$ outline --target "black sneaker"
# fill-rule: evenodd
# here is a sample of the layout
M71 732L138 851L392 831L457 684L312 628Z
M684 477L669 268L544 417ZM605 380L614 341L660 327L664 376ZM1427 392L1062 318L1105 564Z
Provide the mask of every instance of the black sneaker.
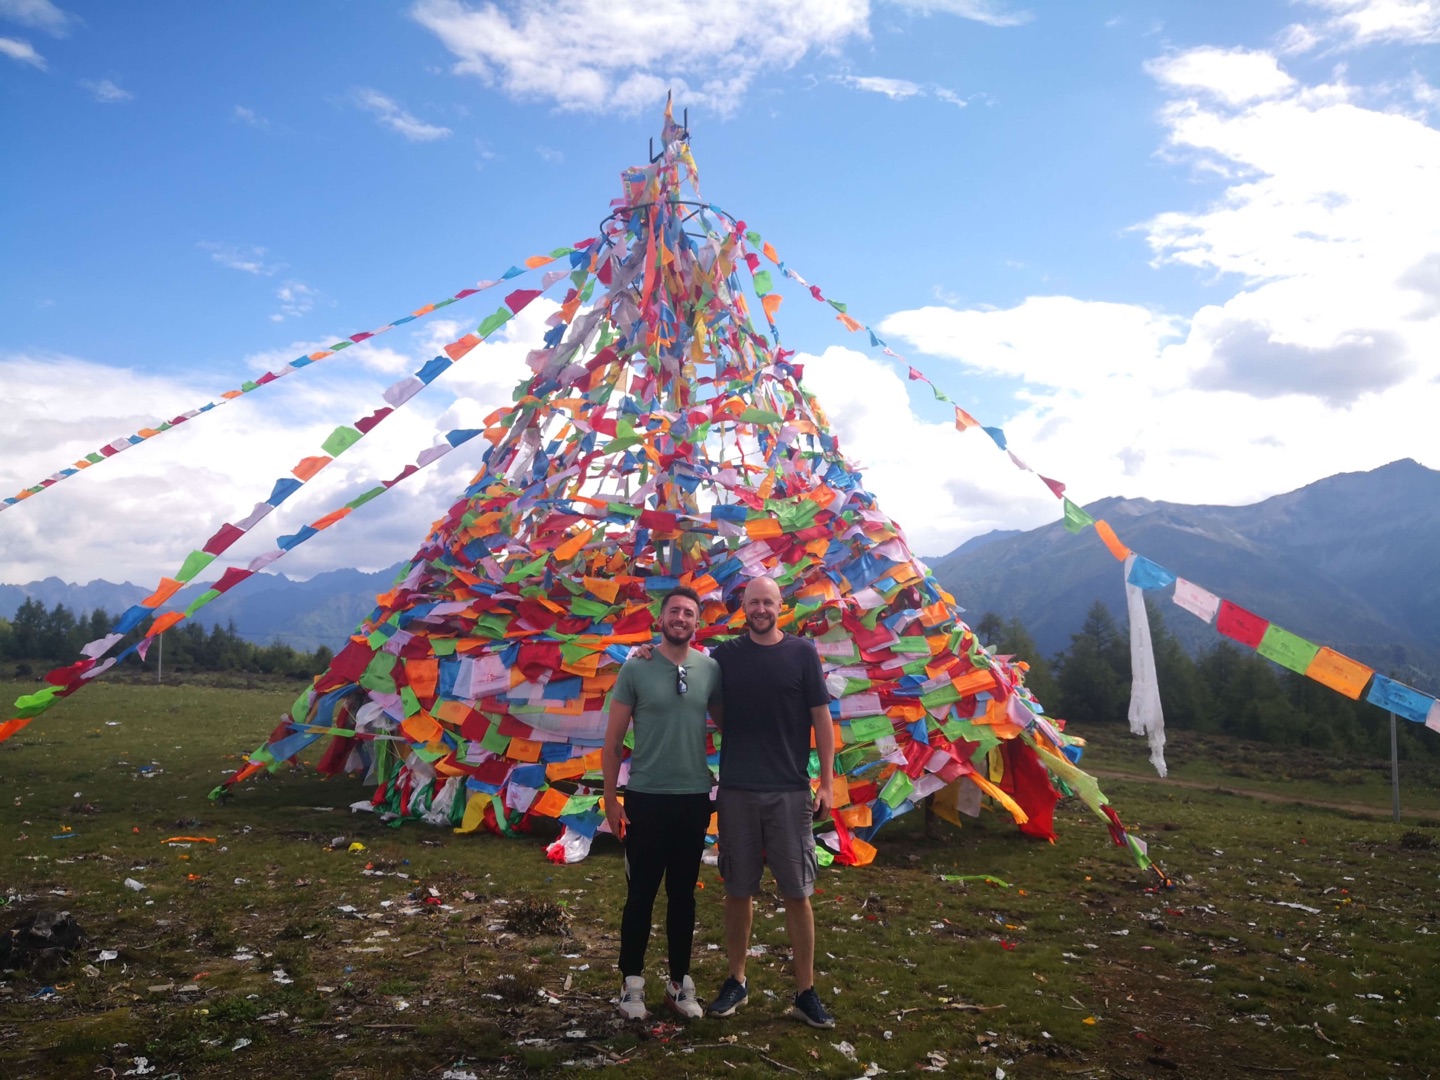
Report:
M727 977L717 997L707 1008L707 1015L714 1017L730 1017L748 1000L748 986L733 977Z
M835 1027L835 1018L826 1008L812 987L796 995L789 1016L802 1021L815 1028L831 1029Z

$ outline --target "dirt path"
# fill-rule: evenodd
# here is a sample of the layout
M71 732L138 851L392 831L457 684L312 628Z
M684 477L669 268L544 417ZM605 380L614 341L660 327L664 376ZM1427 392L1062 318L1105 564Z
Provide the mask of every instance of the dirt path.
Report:
M1244 796L1271 803L1291 803L1349 813L1378 817L1392 817L1392 808L1373 805L1315 799L1310 797L1263 790L1234 788L1208 781L1178 779L1173 777L1163 778L1156 775L1097 769L1090 771L1099 779L1118 780L1143 783L1157 783L1172 787L1218 792L1230 795ZM1412 815L1429 811L1411 811ZM1402 800L1402 818L1405 813Z

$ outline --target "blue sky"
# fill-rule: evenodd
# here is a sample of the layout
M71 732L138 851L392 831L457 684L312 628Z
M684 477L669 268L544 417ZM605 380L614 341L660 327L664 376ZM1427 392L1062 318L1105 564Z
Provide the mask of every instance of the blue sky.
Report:
M8 496L114 438L204 402L286 360L449 295L530 255L593 234L627 165L643 160L667 88L687 107L705 196L757 228L798 272L840 300L984 423L1004 425L1018 456L1086 501L1108 495L1239 504L1406 455L1440 468L1440 130L1440 1L1312 0L1200 4L881 0L500 3L101 4L0 0L0 118L8 151L0 176L0 400L0 484ZM0 514L0 579L155 580L226 520L236 520L332 428L376 407L380 391L494 308L485 294L294 375ZM791 283L780 321L785 345L809 355L806 373L851 454L920 554L940 555L974 534L1053 521L1058 504L982 437L954 432L943 409ZM505 401L547 312L538 310L327 471L237 561L399 469L437 436ZM407 556L476 466L457 454L276 566L299 577L336 565L384 566Z

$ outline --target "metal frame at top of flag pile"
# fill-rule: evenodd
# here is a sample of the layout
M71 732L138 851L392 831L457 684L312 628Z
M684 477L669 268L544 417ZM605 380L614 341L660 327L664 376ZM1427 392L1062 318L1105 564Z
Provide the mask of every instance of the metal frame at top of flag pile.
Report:
M369 331L357 332L323 349L301 355L285 364L218 396L218 400L185 411L168 420L144 427L129 435L118 438L12 496L0 499L0 512L120 453L273 382L293 372L325 359L356 344L366 341L483 291L549 264L588 246L591 241L582 241L573 246L557 248L548 254L527 257L523 266L512 265L499 278L483 280L443 300L424 305L404 316ZM543 277L542 290L546 290L566 271L550 271Z
M871 345L898 362L906 363L908 380L927 383L936 399L953 405L956 428L962 432L975 428L984 431L1017 469L1035 474L1062 504L1064 529L1076 535L1091 526L1111 554L1122 563L1133 553L1136 560L1126 575L1128 583L1149 591L1176 585L1175 603L1208 623L1213 623L1217 632L1252 649L1276 663L1357 701L1364 692L1366 701L1440 733L1440 700L1383 674L1328 647L1313 643L1229 601L1220 598L1128 548L1105 519L1096 519L1066 496L1066 484L1037 473L1010 448L1003 428L985 425L952 401L933 381L890 348L870 326L850 316L847 304L825 297L821 290L785 264L773 246L751 228L745 237L788 277L805 287L816 301L827 303L838 312L836 319L850 332L866 331ZM774 331L773 313L781 306L769 272L760 269L759 257L750 252L744 258L756 282L756 292L772 302L764 305Z

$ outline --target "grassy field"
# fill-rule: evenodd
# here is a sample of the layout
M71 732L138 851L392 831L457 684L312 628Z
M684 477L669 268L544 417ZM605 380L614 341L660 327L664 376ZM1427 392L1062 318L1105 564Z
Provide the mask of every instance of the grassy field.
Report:
M584 863L555 867L542 855L549 833L511 841L408 824L397 830L347 806L368 794L358 782L294 769L247 786L226 807L205 796L268 733L297 686L161 686L105 682L75 696L0 748L0 932L47 912L69 911L86 938L59 964L9 962L0 977L0 1076L467 1077L551 1075L622 1064L629 1076L853 1076L926 1071L985 1077L1425 1077L1440 1072L1440 774L1413 766L1403 773L1404 820L1392 823L1386 762L1333 761L1256 746L1175 737L1170 748L1173 782L1155 782L1140 742L1117 730L1093 734L1084 764L1107 775L1103 788L1176 882L1167 892L1110 844L1105 828L1076 803L1061 803L1056 845L1025 840L1001 814L927 837L918 812L887 827L872 867L825 871L816 897L819 987L840 1020L834 1032L815 1032L783 1017L788 984L783 914L773 895L758 903L750 1005L732 1020L625 1025L613 1016L618 920L624 889L619 845L603 837ZM713 867L703 868L695 978L705 997L722 981L720 881ZM655 934L650 959L653 1005L662 985L663 934ZM942 875L991 875L1004 884L943 880Z

